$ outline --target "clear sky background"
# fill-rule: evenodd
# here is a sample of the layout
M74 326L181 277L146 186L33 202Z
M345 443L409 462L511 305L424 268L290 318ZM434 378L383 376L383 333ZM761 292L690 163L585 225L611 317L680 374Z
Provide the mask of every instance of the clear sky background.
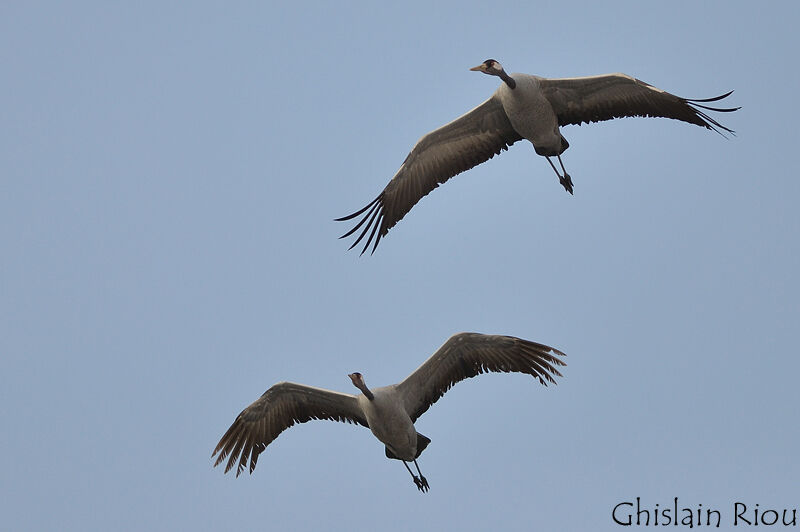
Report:
M7 2L0 7L0 520L3 530L467 530L615 530L610 509L621 501L713 507L730 527L736 500L762 509L800 506L798 357L800 188L797 142L797 5L793 2L588 2L401 2L388 5L255 2L170 4ZM362 207L384 187L419 137L472 108L493 93L500 80L467 70L492 56L509 70L559 78L622 71L686 98L712 97L735 88L730 104L744 107L721 121L738 132L731 140L698 127L661 119L629 119L562 129L571 145L563 160L575 183L575 196L566 195L546 162L526 142L437 188L391 231L374 255L361 257L336 238L350 227L332 220ZM356 393L346 374L360 370L371 387L398 382L458 331L508 334L557 346L569 355L562 380L546 389L525 375L491 374L459 383L419 420L416 428L433 440L419 462L432 490L420 495L400 462L385 459L383 446L364 428L329 422L307 423L284 432L262 455L255 473L237 479L212 466L211 451L238 412L276 382L287 380Z

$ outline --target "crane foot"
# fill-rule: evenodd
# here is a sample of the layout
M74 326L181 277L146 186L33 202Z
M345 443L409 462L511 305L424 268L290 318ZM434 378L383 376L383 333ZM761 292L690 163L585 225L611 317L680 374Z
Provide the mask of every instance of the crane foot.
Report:
M427 492L429 489L429 484L424 476L417 477L416 475L413 475L413 480L418 489L422 492Z
M559 180L561 185L565 188L565 190L571 194L573 194L573 183L569 174L565 173L563 177L559 175Z

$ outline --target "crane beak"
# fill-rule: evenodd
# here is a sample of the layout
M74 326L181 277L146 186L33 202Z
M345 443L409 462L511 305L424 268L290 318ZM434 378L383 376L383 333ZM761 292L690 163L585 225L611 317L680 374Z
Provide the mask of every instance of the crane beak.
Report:
M479 65L471 68L468 70L473 71L481 71L481 72L485 71L485 66L483 63Z

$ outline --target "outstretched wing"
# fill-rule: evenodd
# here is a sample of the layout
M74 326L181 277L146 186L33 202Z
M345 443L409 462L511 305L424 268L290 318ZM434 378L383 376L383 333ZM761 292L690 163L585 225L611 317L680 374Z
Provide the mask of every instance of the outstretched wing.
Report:
M722 125L703 111L732 112L740 108L720 108L707 106L702 104L722 100L734 91L713 98L701 99L687 99L676 96L630 76L620 73L594 76L571 78L540 79L540 87L558 117L559 125L588 123L624 117L661 117L675 119L708 128L723 134L724 131L733 135L734 131Z
M556 367L566 365L558 356L566 356L563 352L545 345L509 336L486 335L477 333L458 333L446 341L429 359L397 386L404 398L406 410L414 422L419 417L447 391L458 382L485 372L517 372L529 374L538 379L541 384L555 383L554 376L562 376Z
M249 459L249 472L253 473L259 454L283 431L296 423L303 423L313 419L322 419L354 423L367 426L367 421L359 407L355 396L289 382L282 382L271 387L257 400L242 411L221 439L211 456L219 454L215 463L215 467L229 457L225 470L225 474L237 464L237 478L244 469Z
M417 142L395 175L379 196L361 210L335 221L346 221L363 215L360 221L340 238L346 238L364 227L350 249L354 247L369 233L362 254L366 251L374 238L373 253L380 241L394 225L402 219L419 200L445 181L458 174L488 160L522 138L513 128L498 99L493 96L480 105L459 118L424 136Z

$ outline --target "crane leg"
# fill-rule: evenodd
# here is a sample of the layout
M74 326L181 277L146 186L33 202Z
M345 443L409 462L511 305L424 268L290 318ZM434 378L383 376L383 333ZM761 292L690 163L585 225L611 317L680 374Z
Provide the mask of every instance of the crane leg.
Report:
M551 160L549 156L546 156L547 161L551 166L558 177L560 183L565 189L565 190L571 194L573 194L573 183L569 175L565 169L562 161L560 155L557 155L558 160L562 169L563 176L559 173L554 164Z
M419 475L419 477L423 486L426 490L429 490L429 485L426 479L421 473L419 466L416 459L415 458L414 463Z
M407 463L404 460L403 463L406 468L411 475L414 482L417 487L420 491L425 492L429 490L429 486L427 481L424 476L420 473L419 477L412 472ZM414 461L415 465L419 473L419 467L415 459Z

